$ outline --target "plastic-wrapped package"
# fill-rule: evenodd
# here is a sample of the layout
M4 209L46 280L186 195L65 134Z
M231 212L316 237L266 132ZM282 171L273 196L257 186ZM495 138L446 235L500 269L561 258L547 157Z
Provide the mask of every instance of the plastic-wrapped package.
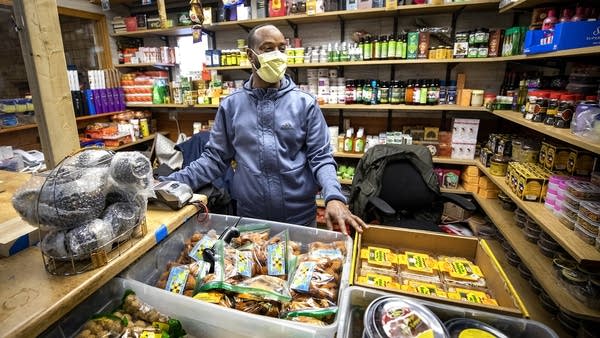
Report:
M234 302L230 296L222 292L218 291L210 291L208 292L201 292L196 294L193 298L202 301L218 305L225 307L230 308L234 307Z
M275 301L270 301L255 297L251 295L247 294L243 294L234 296L234 306L237 310L249 313L257 314L272 317L279 317L281 312L281 304Z
M94 219L77 228L71 230L66 233L65 239L69 252L76 258L88 258L86 257L79 257L90 253L95 250L101 248L110 242L114 237L111 225L100 219ZM112 248L108 247L104 250L108 251Z
M468 259L460 257L444 256L439 256L438 258L440 271L441 271L443 279L449 288L451 286L466 287L468 288L473 287L486 287L486 282L484 276L480 268Z
M110 177L119 185L129 185L134 187L137 189L147 189L152 181L152 167L148 158L139 152L120 152L115 154L111 162L110 169Z
M570 127L572 133L586 138L591 141L596 141L600 140L600 107L596 104L583 103L578 105L571 121Z
M304 293L316 298L325 298L336 302L338 291L341 271L343 263L341 259L331 259L323 257L319 258L312 258L307 255L301 255L298 260L298 265L292 278L290 284L290 288L296 292Z
M100 149L89 149L78 153L66 159L62 164L64 166L72 166L78 168L86 168L107 167L110 165L113 154L111 151Z
M415 252L407 251L397 256L399 273L401 279L406 279L419 280L428 283L440 283L441 281L438 263L434 256L423 252Z
M256 224L240 225L238 229L240 233L240 236L233 238L231 244L235 247L241 247L250 244L260 246L264 245L269 238L269 234L270 228L267 224L258 223Z
M65 239L66 231L55 231L49 233L42 239L41 248L44 253L50 256L55 257L66 257L70 254L67 249Z
M303 317L308 317L317 319L322 322L330 323L333 321L338 309L337 305L333 302L327 299L315 298L309 295L299 294L295 294L293 297L291 302L285 305L285 319L295 320L292 318Z
M330 243L319 242L315 242L309 243L308 248L308 252L309 256L314 257L327 257L334 258L338 257L342 259L346 256L346 247L344 241L335 241Z
M108 206L104 211L101 217L102 220L110 225L115 236L118 236L130 230L138 224L140 220L141 208L135 203L119 202Z
M397 255L395 249L384 247L366 246L368 247L362 247L360 251L360 268L361 266L360 275L367 275L368 273L375 274L393 276L397 276Z

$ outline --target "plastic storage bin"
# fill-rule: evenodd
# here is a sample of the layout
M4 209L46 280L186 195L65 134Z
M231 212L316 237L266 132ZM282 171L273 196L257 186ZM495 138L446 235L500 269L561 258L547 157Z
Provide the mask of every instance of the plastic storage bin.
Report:
M338 315L340 321L337 333L337 338L343 338L354 337L358 338L362 337L363 317L364 311L369 304L378 297L385 296L394 296L412 299L417 301L431 310L444 322L453 318L470 318L487 323L502 331L509 337L514 338L537 337L558 338L558 335L548 327L538 322L530 320L517 318L471 309L431 302L410 297L402 296L371 289L355 286L346 289L343 294L343 302L344 306L340 308Z
M322 327L275 318L252 314L207 303L188 297L177 295L161 289L154 287L169 261L174 261L184 248L184 241L190 237L195 231L205 232L211 229L221 232L228 226L238 223L238 225L257 223L268 224L271 228L271 234L275 234L285 229L289 229L290 239L302 242L302 252L306 252L307 244L314 241L329 242L342 240L346 242L347 254L343 267L338 297L338 307L342 307L342 292L348 286L351 266L352 241L349 237L340 233L313 228L255 219L210 214L207 220L198 224L195 218L190 219L155 247L139 259L120 275L125 278L148 284L147 288L153 290L148 292L173 305L173 316L181 320L187 316L195 318L209 328L200 332L202 337L225 337L242 336L265 337L333 337L336 331L340 316L339 312L333 324ZM223 334L223 329L235 332L235 335Z
M111 280L79 305L40 335L41 338L63 338L74 337L89 318L96 314L112 312L120 305L125 290L132 289L141 300L155 308L160 312L179 320L189 337L205 337L204 332L218 332L223 337L251 337L247 335L243 335L233 330L236 326L224 324L215 327L201 319L194 314L195 309L180 303L175 299L166 298L154 288L136 281L123 279L118 277ZM225 317L222 323L229 323ZM188 315L179 315L185 313Z

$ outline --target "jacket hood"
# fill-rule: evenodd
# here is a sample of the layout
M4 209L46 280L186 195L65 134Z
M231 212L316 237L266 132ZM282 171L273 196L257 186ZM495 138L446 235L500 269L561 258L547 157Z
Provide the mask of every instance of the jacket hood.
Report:
M251 86L253 77L256 74L252 74L248 80L244 84L244 90L252 97L258 99L276 99L281 97L294 89L296 85L293 81L290 76L286 74L280 82L280 88L252 88Z

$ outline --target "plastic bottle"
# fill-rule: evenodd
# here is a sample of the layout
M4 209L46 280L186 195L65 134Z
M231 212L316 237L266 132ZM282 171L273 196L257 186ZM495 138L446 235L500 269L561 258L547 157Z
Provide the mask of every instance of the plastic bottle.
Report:
M400 104L401 100L401 92L400 81L392 81L390 85L390 96L389 103L392 104ZM402 98L403 100L403 95Z
M371 81L364 81L363 85L362 98L362 103L367 105L371 104L372 94L373 91L371 85Z
M407 45L406 34L403 34L401 38L399 38L396 47L396 58L399 59L406 59L407 57Z
M429 84L430 85L428 80L423 80L422 82L420 94L419 104L422 105L426 105L427 103L427 97L429 88Z
M439 88L438 103L441 104L446 104L447 102L447 89L445 84L445 80L441 80L439 83Z
M354 81L350 80L346 80L345 93L345 104L352 104L356 103L355 100L356 91L355 88Z
M383 81L385 82L382 82L379 88L378 97L378 103L383 104L389 104L390 102L390 84L391 83Z
M381 51L380 58L383 59L388 59L389 44L387 36L384 35L380 37Z
M389 36L388 41L388 59L394 59L396 56L396 46L397 44L395 36L393 34Z
M380 37L375 36L372 41L372 45L373 49L372 58L375 59L381 59L381 42L379 38Z
M448 104L455 105L457 102L457 94L456 81L452 79L447 87L446 102Z
M360 55L359 61L360 60L364 60L364 38L360 38L358 45L358 51Z
M346 62L350 61L350 56L346 42L343 42L341 46L340 59L341 62Z
M413 97L414 87L413 89L414 80L408 80L405 92L405 104L410 105L414 104L413 103Z
M361 127L357 130L356 137L354 138L353 147L353 152L356 153L363 153L365 150L365 144L364 129L365 128Z
M542 29L545 30L552 30L554 27L558 20L556 16L556 10L551 8L548 12L548 16L543 20Z
M364 103L363 102L363 88L364 82L361 80L357 80L355 83L355 103L360 104Z
M354 129L352 128L348 128L346 131L346 135L344 139L344 144L343 151L346 152L353 152L354 146L354 138L353 140Z
M438 105L439 89L437 82L437 80L431 80L430 84L427 88L427 105Z

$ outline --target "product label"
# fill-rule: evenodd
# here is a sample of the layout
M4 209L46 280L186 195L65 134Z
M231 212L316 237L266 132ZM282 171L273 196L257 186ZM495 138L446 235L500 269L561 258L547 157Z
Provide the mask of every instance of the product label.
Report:
M479 268L479 267L466 260L455 260L446 264L445 264L447 272L449 273L451 277L463 279L471 280L475 281L480 279L483 275Z
M147 331L143 331L140 336L140 338L161 338L162 336L161 334Z
M216 304L220 303L224 296L224 294L215 292L202 292L197 294L192 298L199 300L210 303Z
M369 264L378 265L387 267L391 267L394 262L395 264L395 256L390 249L384 248L372 247L368 247L367 252L367 260Z
M299 291L308 292L313 273L316 266L316 262L301 262L298 267L294 275L294 277L290 285L290 288Z
M406 252L404 256L406 260L405 264L406 264L408 269L412 271L424 272L429 274L433 273L435 265L438 263L428 255L426 254L410 252Z
M381 326L388 337L422 337L420 338L429 337L433 337L431 330L423 319L409 307L397 307L393 306L386 309L380 319L381 321Z
M321 249L313 250L310 252L310 256L313 257L323 258L338 259L343 259L344 257L342 253L339 249L335 248L336 249Z
M456 299L470 302L478 304L498 305L496 301L488 296L486 293L474 290L471 290L458 288L453 292L448 292L448 298L452 299Z
M285 265L286 260L285 253L285 242L279 242L277 243L268 245L267 250L267 265L268 275L275 276L285 275Z
M464 330L459 333L458 338L495 338L496 336L484 331L479 329L469 328Z
M252 252L248 251L237 251L237 255L235 257L235 264L237 273L242 276L248 277L252 277Z
M198 269L197 273L195 277L201 279L205 277L209 272L210 268L210 263L204 261L200 261L196 263L198 265Z
M184 266L176 266L171 269L166 285L165 289L170 292L178 294L183 294L187 280L188 276L190 272L188 268Z
M393 288L399 289L399 284L395 283L392 277L388 276L371 273L367 273L366 275L358 277L358 282L361 283L380 287Z
M188 255L193 259L196 261L203 261L202 253L204 249L211 248L215 244L217 240L213 238L206 236L205 235L202 239L197 242L189 253Z

